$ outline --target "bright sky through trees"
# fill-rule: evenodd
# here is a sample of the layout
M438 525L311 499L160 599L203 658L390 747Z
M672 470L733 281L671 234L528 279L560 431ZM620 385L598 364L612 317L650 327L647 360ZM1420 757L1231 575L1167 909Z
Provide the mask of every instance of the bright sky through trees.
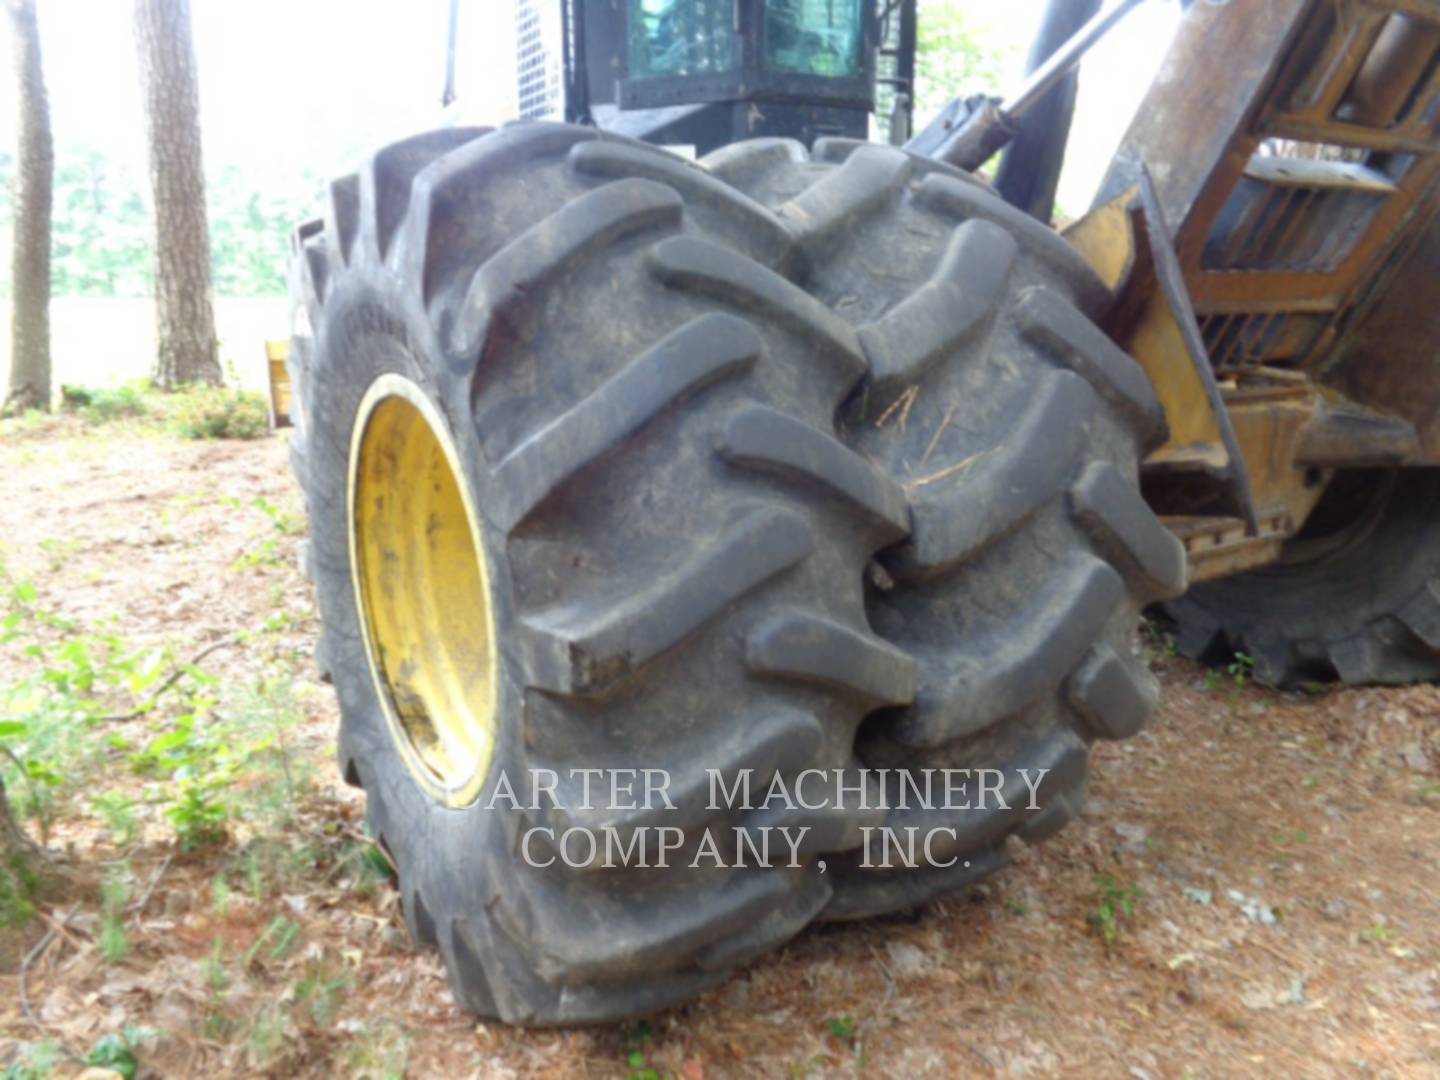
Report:
M448 0L192 0L207 170L228 166L334 175L345 168L368 146L438 122ZM128 3L112 0L40 0L40 19L57 150L82 146L139 163L144 144ZM1153 0L1132 15L1085 63L1072 161L1061 189L1060 204L1073 214L1083 210L1141 93L1153 74L1179 13L1175 0ZM513 0L460 0L465 28L459 65L464 114L492 122L514 111ZM1017 58L1001 92L1013 84L1044 0L921 0L921 17L943 17L943 9L963 5L972 11L984 33ZM0 147L13 145L14 111L12 78L0 78Z

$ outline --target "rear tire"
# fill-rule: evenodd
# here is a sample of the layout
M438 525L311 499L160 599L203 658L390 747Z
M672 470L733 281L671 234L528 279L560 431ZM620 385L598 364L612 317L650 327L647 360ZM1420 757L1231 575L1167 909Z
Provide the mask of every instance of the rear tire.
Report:
M1396 684L1440 678L1440 494L1440 469L1343 470L1336 476L1299 536L1287 544L1279 561L1254 571L1200 585L1164 608L1177 625L1177 646L1182 653L1204 661L1223 660L1238 652L1252 658L1256 679L1281 688L1307 681Z

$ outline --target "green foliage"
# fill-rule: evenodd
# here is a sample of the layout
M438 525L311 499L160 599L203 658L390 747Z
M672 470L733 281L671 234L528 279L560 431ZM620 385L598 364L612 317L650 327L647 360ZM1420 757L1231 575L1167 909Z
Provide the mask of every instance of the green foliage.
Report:
M1223 669L1215 668L1208 669L1205 674L1205 684L1208 690L1220 690L1227 674L1233 685L1232 695L1238 695L1238 691L1242 689L1253 679L1255 662L1254 658L1242 652L1237 651L1230 662Z
M139 1068L139 1063L135 1051L143 1045L155 1041L158 1033L151 1029L127 1025L121 1033L106 1035L98 1041L82 1062L87 1065L98 1066L116 1072L125 1080L134 1080Z
M832 1037L842 1040L852 1040L856 1030L856 1020L851 1015L827 1019L827 1026Z
M300 926L283 916L277 916L248 948L241 961L241 969L248 969L262 961L275 962L282 960L291 953L298 942L300 933Z
M112 842L119 846L125 846L134 842L139 836L139 825L135 815L135 802L128 794L116 791L98 793L90 799L91 805L105 821L111 832Z
M52 289L55 296L143 297L153 294L153 225L147 197L148 181L141 171L91 148L61 146L55 167L52 236ZM241 297L285 295L289 236L296 223L313 216L318 194L325 189L321 177L305 170L257 169L229 164L211 169L206 182L214 290L218 295ZM0 220L10 217L8 194L14 163L13 155L0 152ZM0 296L8 295L8 275L0 279Z
M1003 74L1018 58L1019 48L999 35L996 26L985 21L987 5L977 4L970 0L920 0L917 33L915 121L919 127L954 97L981 92L1000 93Z
M392 1021L382 1019L373 1030L359 1037L342 1054L343 1074L359 1080L401 1080L406 1075L410 1046L410 1038L402 1026Z
M212 943L211 953L202 964L202 970L212 997L221 999L229 987L231 981L223 959L223 939L217 936Z
M1113 944L1117 938L1123 921L1133 915L1140 898L1139 887L1124 882L1110 874L1095 875L1093 881L1097 890L1097 905L1088 919L1100 932L1107 947Z
M149 295L153 290L152 228L143 193L147 182L143 174L88 147L59 154L54 180L54 214L52 226L52 289L55 295L136 297Z
M299 788L299 779L284 743L284 733L298 721L287 681L264 682L232 691L239 707L233 719L216 714L215 680L203 672L186 672L195 685L185 696L186 710L175 717L164 731L131 757L134 767L143 774L167 779L175 792L165 812L185 850L221 843L228 836L230 819L242 814L274 822L287 820ZM239 777L248 777L243 798L236 794Z
M1242 652L1237 651L1231 663L1226 668L1237 688L1243 688L1253 676L1255 662L1252 657Z
M315 961L308 965L304 975L295 986L295 1001L308 1012L310 1019L316 1024L326 1028L333 1023L345 996L351 988L350 979L343 974L337 975L322 961Z
M231 569L261 566L278 566L283 562L279 542L280 538L302 535L307 527L302 517L290 513L261 497L256 498L247 504L238 498L228 497L222 500L225 505L238 510L248 506L258 510L267 517L276 535L259 539L252 545L247 547L237 559ZM292 621L292 616L282 611L278 611L268 617L260 632L274 632L287 628Z
M1166 657L1174 657L1178 653L1174 631L1168 626L1163 623L1152 618L1145 618L1142 622L1143 631L1148 642L1157 652Z
M223 775L211 775L201 778L187 778L180 781L178 792L173 802L165 811L165 816L173 825L183 850L187 851L223 843L228 837L227 822L230 816L230 809L225 797L225 789L229 780Z
M62 386L62 409L78 415L93 424L147 418L185 438L198 439L222 438L251 439L262 437L270 431L268 405L263 395L233 387L192 386L167 394L155 390L148 380L137 380L115 387ZM282 531L289 532L290 522L266 502L264 508Z
M394 872L381 850L373 843L351 843L342 846L334 876L348 880L350 889L360 896L369 896L383 884L393 879Z
M92 791L94 777L120 753L135 774L159 781L152 793L186 850L223 841L236 815L273 823L287 821L308 775L296 767L285 745L285 733L300 720L288 679L263 679L222 689L214 676L193 664L175 664L169 648L134 646L112 633L90 633L42 608L34 584L16 579L0 564L0 644L15 655L21 675L0 686L0 766L17 815L37 822L43 844L58 808L77 792L87 791L89 804L106 820L117 843L132 843L138 833L134 800L121 793ZM149 721L139 738L127 739L108 727L117 716ZM222 696L235 710L219 713ZM241 775L248 779L242 794L236 784Z
M623 1027L620 1033L626 1064L630 1070L627 1075L627 1080L661 1080L660 1074L648 1065L646 1049L653 1041L653 1029L648 1021L641 1020Z
M25 1046L21 1049L16 1059L0 1073L0 1080L43 1080L53 1075L55 1069L65 1058L65 1051L57 1042L47 1041Z
M0 686L0 713L8 717L0 731L0 742L9 752L0 762L16 812L38 824L42 844L46 842L57 806L75 792L84 789L113 746L112 738L96 738L94 729L110 712L107 701L130 701L157 685L170 658L163 648L136 647L109 633L90 633L39 606L37 590L32 582L16 580L0 561L0 648L12 654L18 676Z
M305 531L305 522L298 517L274 505L263 497L258 496L250 503L269 518L276 531L285 536L295 536L302 535Z
M1390 942L1397 936L1395 930L1382 922L1378 922L1361 931L1360 937L1367 942L1383 944Z
M36 433L49 425L52 417L51 413L37 409L29 408L18 414L0 415L0 438L9 435L27 435ZM4 287L0 285L0 299L6 295ZM0 274L0 283L4 282L5 276Z
M269 432L269 412L265 398L260 394L232 388L197 386L178 391L170 396L166 409L181 437L196 439L227 438L234 439L256 439Z
M25 925L35 914L34 899L39 882L28 862L16 854L0 866L0 929L12 929Z
M149 380L139 380L111 388L90 388L78 386L61 386L62 408L76 413L91 423L102 423L143 416L151 412L148 397L151 391Z
M128 865L122 863L109 867L101 886L101 921L100 944L102 954L109 963L118 963L128 954L129 946L125 928L125 919L131 892L132 876Z
M252 1069L262 1070L270 1076L281 1070L277 1066L292 1053L295 1028L290 1017L288 1004L278 1003L263 1008L245 1022L246 1048L246 1062Z
M325 189L319 176L306 172L285 173L226 165L213 171L207 180L214 287L217 295L241 297L285 295L289 237L296 224L313 214L317 194Z

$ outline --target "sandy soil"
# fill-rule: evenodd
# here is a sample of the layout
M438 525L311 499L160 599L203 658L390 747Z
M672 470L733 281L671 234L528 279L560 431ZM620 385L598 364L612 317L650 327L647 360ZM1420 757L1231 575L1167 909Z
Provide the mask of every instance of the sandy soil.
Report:
M315 765L314 781L278 838L253 825L219 848L177 855L162 822L147 822L140 841L122 852L83 805L58 823L50 842L80 881L85 867L126 858L146 903L128 915L129 955L113 965L99 951L96 890L77 884L26 931L25 1016L14 948L0 978L0 1069L25 1046L50 1038L82 1051L128 1022L162 1032L139 1051L143 1075L645 1076L644 1069L684 1078L817 1076L1440 1077L1440 688L1333 690L1312 695L1279 694L1197 668L1154 645L1165 698L1152 728L1132 741L1098 747L1088 810L1079 821L990 882L905 918L814 928L694 1002L626 1027L528 1032L472 1020L454 1009L436 956L410 951L393 888L362 889L342 845L356 846L362 805L334 774L331 749L337 710L307 658L314 607L293 560L298 541L253 506L257 496L297 517L300 502L285 467L284 441L199 444L67 421L0 435L0 546L13 574L34 580L50 609L137 640L169 643L180 657L249 630L252 636L204 661L223 683L284 671L304 720L292 733L292 752ZM306 850L298 871L271 857L257 874L255 851ZM264 935L279 916L299 930L285 950ZM1118 916L1111 942L1096 924L1107 895ZM0 653L0 683L15 677L24 660ZM334 990L317 1008L316 975Z

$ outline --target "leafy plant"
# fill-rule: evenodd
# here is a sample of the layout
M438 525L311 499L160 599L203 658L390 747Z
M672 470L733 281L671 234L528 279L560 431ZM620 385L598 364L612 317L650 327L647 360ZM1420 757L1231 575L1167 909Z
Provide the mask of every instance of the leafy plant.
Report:
M349 888L359 896L369 896L379 887L393 878L393 872L382 851L373 843L346 842L340 849L331 877L349 883Z
M149 1028L127 1025L120 1034L108 1034L101 1038L83 1060L84 1064L103 1068L119 1074L125 1080L134 1080L139 1068L136 1052L142 1045L154 1042L158 1033Z
M0 1073L0 1080L44 1080L52 1075L55 1069L65 1057L65 1050L58 1044L49 1040L24 1046L15 1060Z
M1133 915L1141 895L1137 886L1124 883L1111 874L1095 875L1093 882L1097 888L1097 904L1090 916L1090 921L1100 932L1107 947L1113 944L1118 936L1122 921Z
M288 679L264 679L221 689L217 678L194 663L174 664L171 650L152 646L136 647L111 633L92 633L43 609L35 585L12 578L0 563L1 644L18 653L24 675L0 688L0 707L8 718L0 723L0 769L18 814L36 820L44 844L60 800L89 786L102 765L121 751L137 774L168 782L156 792L183 848L189 850L223 841L235 813L269 821L286 820L309 775L294 763L284 741L286 733L300 719ZM109 825L116 843L131 843L139 833L129 796L103 792L91 795L89 802ZM150 719L149 731L133 741L108 728L114 720ZM291 527L282 511L266 512L278 530ZM236 709L223 715L217 709L226 696ZM250 780L238 795L236 781L243 774Z
M0 864L0 929L11 929L25 925L35 915L34 900L39 881L26 859L17 855L11 858L8 863Z
M1253 677L1255 661L1252 657L1242 652L1236 651L1231 663L1227 665L1226 670L1232 678L1237 688L1243 688Z
M0 729L0 764L17 813L36 822L42 844L46 843L57 806L66 796L85 787L114 744L115 737L97 738L92 728L109 716L116 700L130 702L160 681L169 658L164 649L131 646L115 634L86 632L75 623L44 610L33 582L18 580L0 562L0 645L13 654L18 677L0 685L0 708L8 718ZM147 701L140 713L153 705Z
M265 515L277 535L257 540L238 557L233 567L274 566L281 564L278 538L303 534L305 527L303 520L275 505L262 497L257 497L248 504ZM291 617L283 612L276 612L265 623L264 630L280 629L288 625ZM237 498L229 497L221 501L226 505L238 510L247 505Z
M630 1070L627 1074L627 1080L661 1080L660 1074L648 1065L646 1050L653 1040L653 1028L647 1020L640 1020L620 1028L621 1042L626 1064Z
M306 1008L313 1022L321 1026L329 1026L334 1020L345 995L350 988L350 980L343 975L335 975L322 963L317 962L311 965L295 988L295 1001Z
M269 412L265 398L257 393L231 388L197 386L179 391L171 395L166 407L177 431L182 437L194 439L256 439L269 432Z
M124 383L118 387L89 388L78 386L61 386L62 407L95 424L145 416L151 411L149 397L151 389L148 379Z
M275 825L289 820L296 799L308 782L309 774L293 761L285 743L285 734L299 719L288 680L266 680L227 689L236 711L223 715L217 712L221 691L215 678L201 670L186 668L181 681L182 709L154 739L130 756L136 771L175 783L165 813L186 851L221 843L229 834L231 820L238 815ZM236 782L243 776L247 781L242 791Z
M217 998L223 997L229 987L230 981L223 957L223 940L217 936L214 941L209 955L202 964L202 969L212 997Z
M1177 647L1174 631L1167 625L1162 622L1148 617L1142 623L1144 633L1150 645L1163 655L1169 657L1177 656Z
M134 842L139 836L139 825L134 812L135 803L132 797L122 791L101 792L91 798L91 804L105 821L110 829L112 842L119 846L125 846Z
M360 1080L401 1080L405 1076L411 1039L399 1024L387 1020L380 1023L375 1030L367 1033L352 1043L343 1056L344 1074Z
M242 969L249 969L259 958L274 962L282 959L291 952L299 939L300 926L284 916L277 916L267 926L247 950L242 959L241 964Z
M131 875L128 866L122 863L111 867L101 885L101 919L100 946L102 954L108 963L118 963L128 954L129 945L125 927L126 906L130 898Z
M305 533L305 522L298 517L271 503L262 496L257 496L250 504L268 517L276 530L284 536L296 536Z
M231 569L246 568L261 566L278 566L282 564L277 541L273 538L268 538L261 541L253 547L246 550L238 557Z
M281 1071L275 1067L292 1052L296 1035L295 1026L284 1003L278 1003L263 1008L248 1021L246 1059L251 1068L269 1073Z
M182 850L189 851L222 843L228 836L227 822L230 812L225 793L229 777L211 775L201 778L185 778L180 781L177 796L165 812L166 818L174 825Z
M632 1050L626 1056L626 1062L630 1069L626 1080L662 1080L661 1074L649 1066L646 1055L640 1050Z

